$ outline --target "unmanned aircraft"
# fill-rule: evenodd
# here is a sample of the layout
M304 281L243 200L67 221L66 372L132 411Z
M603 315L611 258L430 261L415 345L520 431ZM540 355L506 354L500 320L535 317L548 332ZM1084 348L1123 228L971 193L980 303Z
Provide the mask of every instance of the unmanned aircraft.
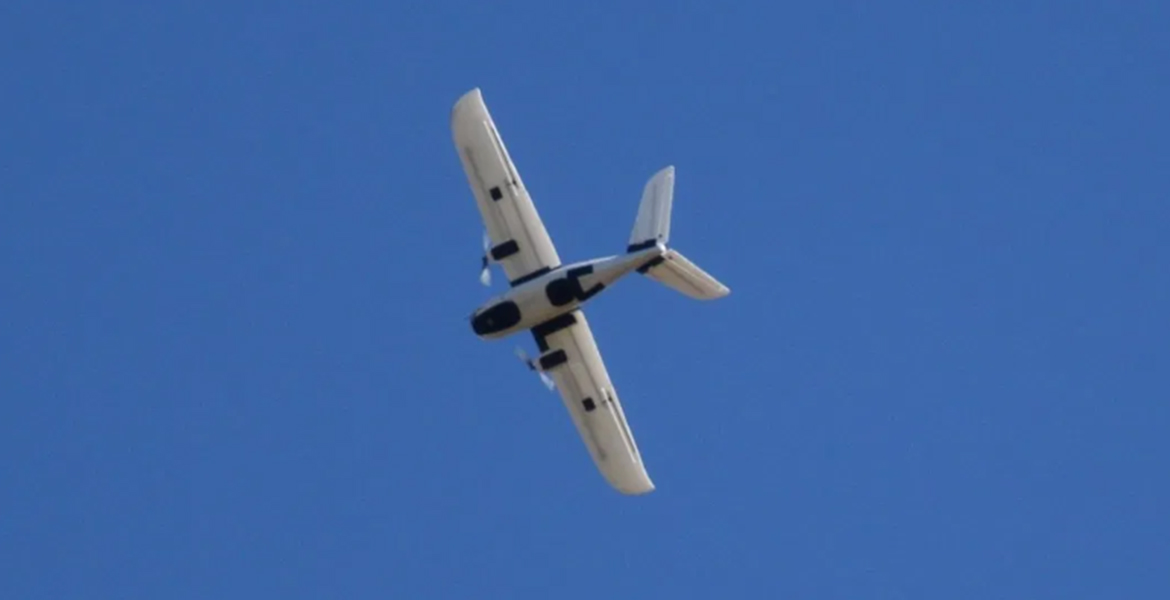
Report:
M635 271L694 299L709 300L726 296L731 290L668 246L675 174L673 167L665 167L646 183L625 253L569 264L563 264L508 153L477 87L461 96L450 113L454 141L486 229L480 281L490 286L490 264L499 264L509 279L510 289L485 303L469 317L474 333L484 339L498 339L523 330L531 331L540 353L533 359L518 350L518 355L552 388L556 387L597 468L614 488L626 495L644 494L654 490L581 306L626 275Z

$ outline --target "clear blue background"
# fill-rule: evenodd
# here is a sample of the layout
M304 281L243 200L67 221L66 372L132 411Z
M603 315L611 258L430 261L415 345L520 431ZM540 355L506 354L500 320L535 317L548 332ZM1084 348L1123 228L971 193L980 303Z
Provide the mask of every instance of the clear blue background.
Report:
M837 2L770 3L664 2L5 2L0 9L0 344L0 598L168 598L1142 598L1170 598L1170 343L1170 118L1170 13L1165 2ZM587 311L658 490L645 498L620 497L597 474L560 403L511 354L517 339L488 344L473 337L464 317L490 293L477 284L481 223L447 128L453 101L479 85L562 256L571 261L622 251L644 180L667 163L678 166L673 242L734 290L717 303L698 303L635 277L594 300Z

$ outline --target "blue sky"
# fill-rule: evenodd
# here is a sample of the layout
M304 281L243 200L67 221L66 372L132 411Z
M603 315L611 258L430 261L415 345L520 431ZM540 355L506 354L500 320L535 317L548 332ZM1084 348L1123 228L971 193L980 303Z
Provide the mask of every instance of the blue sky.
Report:
M0 596L7 598L571 598L622 597L904 598L1165 598L1170 596L1169 442L1170 122L1170 16L1164 2L907 2L733 3L349 2L345 3L17 2L0 7L0 273ZM658 490L640 499L616 495L595 471L562 406L511 354L530 337L487 344L473 337L464 317L489 294L477 282L481 223L447 129L451 104L479 85L562 257L574 261L623 249L644 180L668 163L678 168L672 242L734 290L717 303L696 303L648 281L631 278L592 301L587 313Z

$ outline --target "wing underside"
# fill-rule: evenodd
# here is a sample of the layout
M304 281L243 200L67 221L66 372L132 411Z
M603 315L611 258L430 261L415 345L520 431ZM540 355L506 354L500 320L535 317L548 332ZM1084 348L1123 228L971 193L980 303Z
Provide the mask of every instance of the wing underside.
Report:
M456 147L492 244L489 253L492 259L500 264L512 282L543 273L560 265L559 256L506 149L478 88L462 96L451 112L451 126Z
M554 380L572 420L599 470L611 485L624 494L634 495L652 492L654 486L647 473L622 408L583 312L578 310L560 316L533 328L532 332L541 351L551 358L548 373Z

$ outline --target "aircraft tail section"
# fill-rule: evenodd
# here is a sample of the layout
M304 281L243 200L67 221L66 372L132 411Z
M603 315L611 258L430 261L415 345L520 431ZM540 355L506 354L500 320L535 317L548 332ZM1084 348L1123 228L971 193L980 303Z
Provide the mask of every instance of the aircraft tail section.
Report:
M728 295L730 289L675 250L669 249L661 256L638 270L646 276L691 298L699 300L712 300Z
M657 173L648 181L644 188L635 224L630 236L628 251L634 251L650 248L659 243L665 245L669 238L674 182L674 166L668 166Z
M637 252L659 246L663 248L663 253L639 268L638 272L693 299L710 300L729 295L730 289L675 250L666 248L669 237L675 175L674 166L669 166L656 173L647 183L644 189L637 217L627 248L627 252Z

